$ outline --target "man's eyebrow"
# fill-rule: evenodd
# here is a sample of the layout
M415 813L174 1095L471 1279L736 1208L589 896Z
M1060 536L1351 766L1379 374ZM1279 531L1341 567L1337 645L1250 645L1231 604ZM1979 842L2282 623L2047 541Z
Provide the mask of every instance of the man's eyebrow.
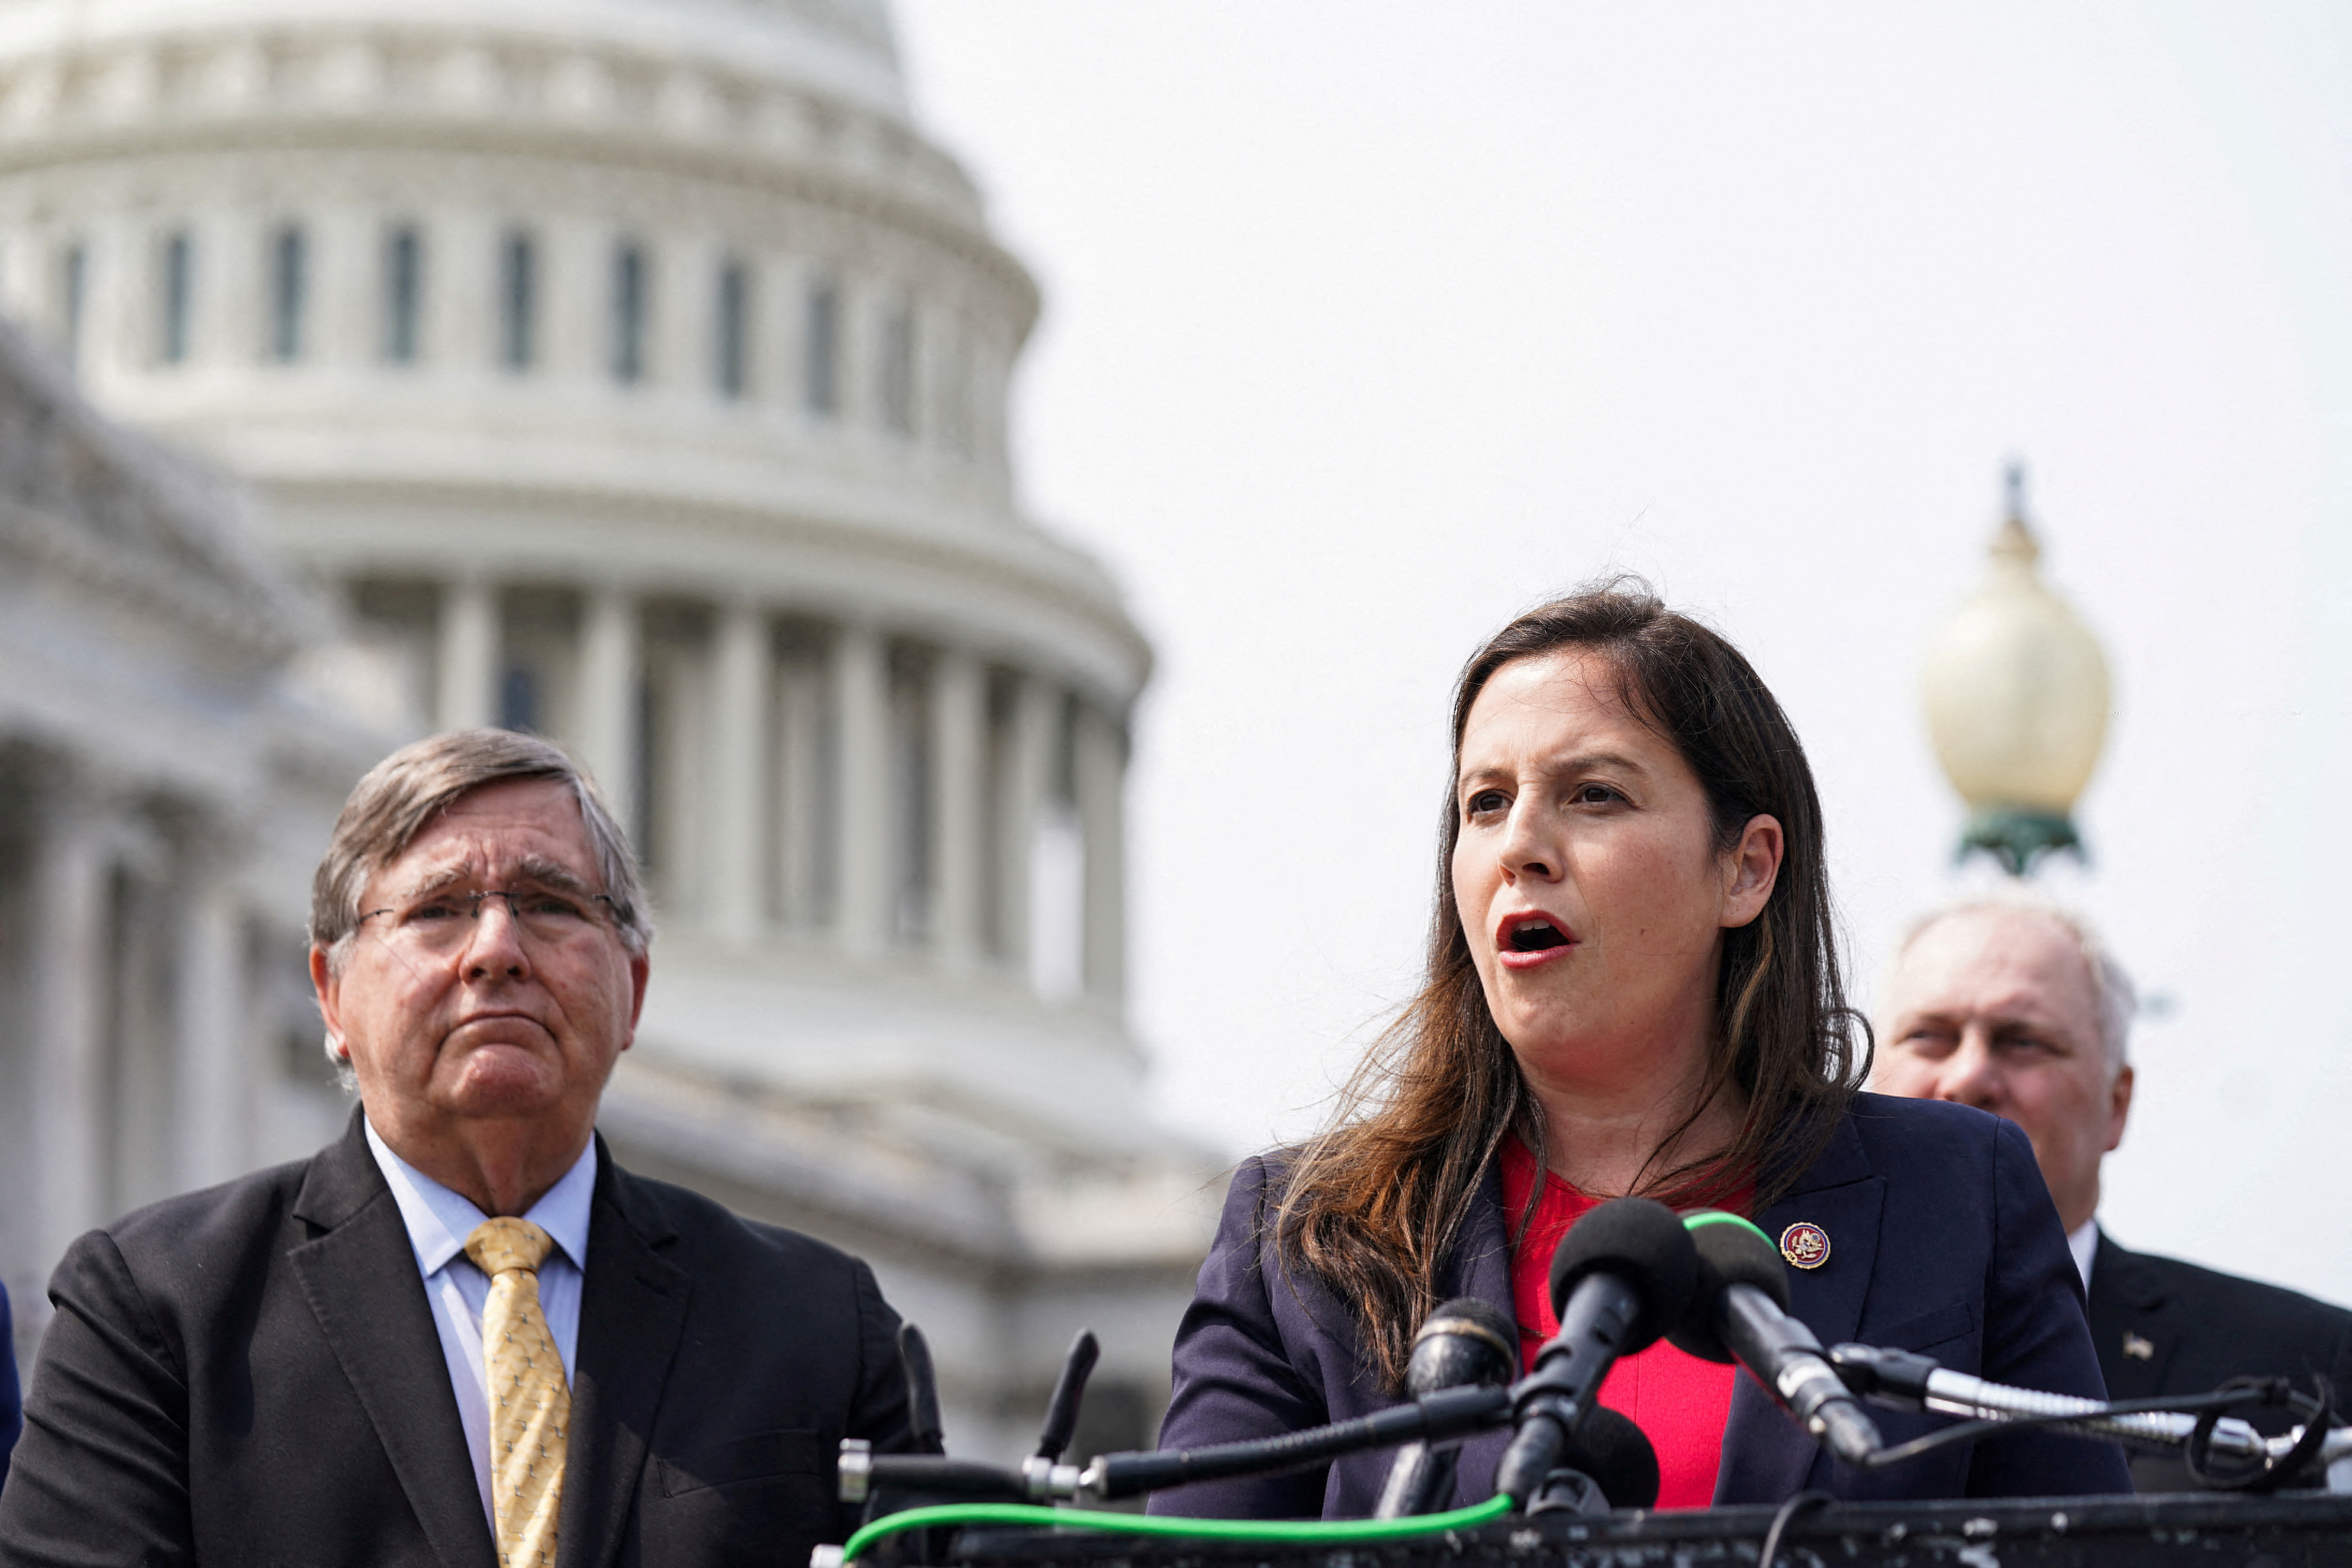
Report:
M562 864L542 856L526 855L516 863L513 880L533 883L550 890L587 897L594 893L589 884ZM474 879L474 862L469 858L430 874L397 896L404 901L413 901Z
M527 855L517 863L516 879L535 883L550 890L588 896L593 894L593 888L575 873L560 863L541 856Z
M469 879L471 871L470 863L461 861L429 875L395 896L403 901L414 900L443 890Z

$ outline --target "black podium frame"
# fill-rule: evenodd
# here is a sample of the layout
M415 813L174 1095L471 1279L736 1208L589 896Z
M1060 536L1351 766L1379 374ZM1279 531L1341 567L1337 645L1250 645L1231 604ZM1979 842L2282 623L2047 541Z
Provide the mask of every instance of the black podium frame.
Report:
M1783 1531L1778 1559L1786 1568L2119 1568L2126 1564L2319 1568L2352 1565L2352 1495L2294 1493L2271 1497L2200 1493L2166 1496L1825 1504L1796 1514ZM1623 1511L1602 1517L1546 1516L1409 1541L1330 1546L982 1529L962 1531L947 1559L961 1568L1013 1568L1020 1564L1099 1565L1103 1568L1706 1568L1751 1565L1778 1510L1738 1507L1694 1511Z

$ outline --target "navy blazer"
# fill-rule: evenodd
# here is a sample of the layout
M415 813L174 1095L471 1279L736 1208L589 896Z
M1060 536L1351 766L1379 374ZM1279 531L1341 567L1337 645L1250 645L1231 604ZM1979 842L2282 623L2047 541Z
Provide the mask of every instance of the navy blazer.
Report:
M1862 1095L1793 1190L1755 1217L1769 1236L1803 1221L1827 1234L1831 1252L1818 1268L1789 1271L1792 1310L1828 1344L1853 1340L1923 1352L1948 1368L2023 1386L2104 1398L2077 1271L2026 1137L2015 1125L1962 1105ZM1163 1448L1189 1447L1287 1432L1367 1414L1395 1402L1362 1364L1351 1312L1307 1270L1288 1268L1269 1239L1280 1157L1262 1155L1241 1167L1174 1348L1172 1400L1159 1439ZM1736 1381L1715 1494L1716 1504L1778 1502L1808 1487L1852 1500L2121 1493L2131 1489L2122 1452L2113 1444L2030 1429L1941 1449L1893 1469L1865 1474L1837 1464L1747 1375ZM1198 1483L1155 1498L1155 1512L1227 1517L1366 1517L1375 1506L1391 1456L1381 1451L1281 1476ZM1441 1298L1476 1296L1511 1315L1510 1256L1498 1174L1490 1167L1436 1291ZM1509 1434L1496 1431L1464 1444L1453 1507L1486 1499ZM1947 1423L1941 1417L1874 1411L1890 1446Z

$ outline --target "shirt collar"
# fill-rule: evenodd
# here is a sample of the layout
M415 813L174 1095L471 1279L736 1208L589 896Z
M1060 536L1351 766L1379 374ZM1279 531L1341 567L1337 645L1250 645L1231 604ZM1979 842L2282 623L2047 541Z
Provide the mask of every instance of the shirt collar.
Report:
M365 1137L398 1206L422 1272L430 1278L462 1254L466 1239L488 1217L467 1198L415 1169L390 1148L369 1120L362 1116ZM566 1258L583 1272L596 1168L596 1145L593 1135L578 1160L523 1217L545 1230Z
M2069 1247L2081 1277L2086 1294L2089 1289L2099 1234L2096 1223L2093 1218L2068 1235Z

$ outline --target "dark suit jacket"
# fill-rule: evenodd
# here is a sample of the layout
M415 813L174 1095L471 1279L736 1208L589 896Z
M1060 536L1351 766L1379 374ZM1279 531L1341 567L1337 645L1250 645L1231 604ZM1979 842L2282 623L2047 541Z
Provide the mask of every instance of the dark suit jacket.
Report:
M1928 1353L1944 1366L2012 1384L2096 1397L2103 1389L2084 1320L2079 1276L2025 1136L2013 1125L1964 1106L1863 1095L1791 1193L1755 1217L1769 1236L1808 1221L1830 1237L1831 1255L1818 1269L1789 1271L1793 1311L1827 1343L1855 1340ZM1362 1370L1350 1313L1311 1275L1287 1268L1270 1243L1268 1221L1279 1168L1260 1158L1240 1170L1174 1351L1174 1387L1160 1447L1185 1447L1279 1433L1362 1415L1394 1402ZM2112 1444L2032 1431L1947 1448L1888 1471L1863 1474L1836 1465L1749 1377L1738 1377L1723 1442L1717 1503L1778 1502L1808 1487L1852 1499L2069 1494L2128 1490L2125 1459ZM1381 1452L1286 1476L1205 1483L1162 1494L1166 1512L1244 1517L1367 1516L1375 1505L1391 1456ZM1490 1170L1437 1291L1441 1297L1476 1296L1511 1315L1510 1257L1497 1174ZM1457 1474L1456 1507L1489 1497L1507 1433L1492 1433L1465 1443ZM1874 1411L1890 1445L1944 1424L1940 1418Z
M0 1482L5 1482L11 1451L21 1429L21 1407L19 1384L14 1354L13 1320L5 1288L0 1288Z
M2100 1232L2089 1289L2089 1317L2095 1348L2112 1398L2124 1399L2206 1392L2232 1376L2285 1376L2308 1392L2315 1372L2329 1377L2340 1401L2352 1395L2352 1313L2294 1292L2168 1258L2127 1251ZM2135 1454L2130 1458L2134 1484L2142 1492L2197 1489L2185 1466L2173 1457ZM2253 1409L2238 1412L2268 1434L2283 1432L2294 1423L2291 1412Z
M0 1500L0 1564L421 1564L490 1568L496 1557L441 1348L406 1228L355 1117L345 1137L312 1158L151 1207L76 1242L53 1277L53 1319L32 1380L26 1433ZM621 1172L600 1146L577 1341L558 1560L562 1568L804 1562L814 1542L842 1540L853 1522L834 1501L835 1447L845 1435L903 1447L908 1425L891 1312L864 1264L794 1232L746 1223L696 1194Z

